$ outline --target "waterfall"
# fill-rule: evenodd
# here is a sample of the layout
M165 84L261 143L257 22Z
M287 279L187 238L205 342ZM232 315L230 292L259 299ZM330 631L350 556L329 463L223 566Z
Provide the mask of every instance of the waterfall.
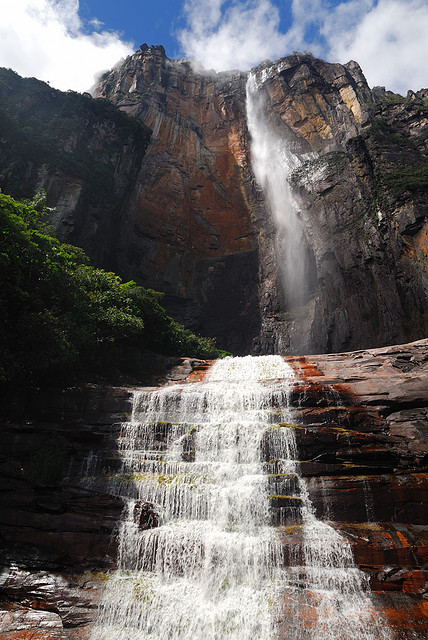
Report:
M354 566L350 546L331 526L316 520L305 485L299 474L289 397L294 383L294 373L281 356L244 357L216 361L204 381L136 392L131 420L123 424L120 439L122 469L111 482L112 491L127 498L127 509L120 528L118 567L108 582L91 640L365 640L387 640L388 635L374 618L362 573ZM302 536L287 559L285 554L287 531L298 529Z
M288 308L294 308L303 304L307 285L306 243L298 213L298 207L290 189L289 178L291 174L300 164L299 159L293 154L285 143L283 134L277 133L267 117L267 97L263 87L263 81L270 73L264 70L264 76L259 83L254 72L249 73L246 88L246 104L247 124L251 139L251 158L254 174L263 191L277 230L279 246L278 250L282 256L283 282Z

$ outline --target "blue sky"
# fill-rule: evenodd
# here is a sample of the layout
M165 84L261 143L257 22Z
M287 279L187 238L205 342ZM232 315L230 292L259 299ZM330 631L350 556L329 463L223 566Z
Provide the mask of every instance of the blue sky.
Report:
M132 40L137 46L145 42L149 44L162 44L170 58L179 58L184 54L176 36L177 32L186 27L186 18L184 10L184 0L122 0L118 1L100 0L80 0L79 15L87 22L95 18L103 23L104 27L110 30L121 32L126 40ZM289 28L291 21L291 1L279 1L275 3L280 9L280 29L285 32ZM223 12L234 3L230 0L224 2ZM331 4L338 5L340 0L335 0Z
M185 57L199 62L204 67L218 71L237 68L247 70L268 58L273 60L296 51L311 50L313 54L329 61L344 63L352 59L359 62L371 86L380 85L403 94L409 89L417 90L428 85L428 0L12 0L0 0L3 5L0 26L0 65L12 68L22 75L38 77L63 90L87 91L100 74L134 51L141 43L162 44L170 58Z
M84 20L99 19L103 24L104 28L122 33L124 39L132 41L137 47L144 42L148 44L161 44L165 47L167 55L172 58L180 57L180 46L173 34L176 29L184 27L185 23L182 8L184 3L180 0L118 0L114 1L104 0L80 0L80 8L79 13Z

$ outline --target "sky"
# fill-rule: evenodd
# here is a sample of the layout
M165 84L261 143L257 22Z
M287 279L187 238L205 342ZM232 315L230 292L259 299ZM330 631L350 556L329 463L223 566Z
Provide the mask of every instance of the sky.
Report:
M328 61L344 63L352 59L360 64L370 86L380 85L406 96L408 89L417 90L428 85L428 0L0 0L0 66L12 68L21 75L37 77L62 90L88 91L102 72L113 67L143 44L163 44L169 58L186 58L197 61L207 69L221 71L238 68L245 71L267 59L275 60L296 51L310 50L314 55Z

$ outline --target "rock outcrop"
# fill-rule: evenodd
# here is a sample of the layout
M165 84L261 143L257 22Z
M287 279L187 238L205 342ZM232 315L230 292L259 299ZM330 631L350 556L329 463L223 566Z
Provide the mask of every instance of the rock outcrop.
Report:
M150 137L150 131L140 122L121 113L106 101L96 101L87 94L81 95L74 92L61 92L34 78L21 78L11 70L0 69L0 188L6 193L18 198L31 198L42 187L47 193L48 205L56 207L50 221L59 237L83 247L95 263L107 269L116 270L116 238L122 225L129 191L133 189L142 159Z
M0 466L0 640L81 640L89 637L89 630L96 614L100 595L111 570L116 565L118 528L124 506L123 500L106 487L106 478L121 465L118 444L122 423L130 418L133 388L107 386L88 383L65 388L34 390L23 413L25 417L18 421L1 419L2 437ZM195 359L155 359L149 360L157 373L157 383L199 378L208 365ZM149 504L141 501L135 516L141 530L156 526L156 517Z
M397 635L402 638L423 637L428 629L428 574L426 568L428 545L427 521L428 461L427 435L428 431L428 340L407 345L332 355L288 358L302 382L301 388L296 387L294 401L297 426L296 430L301 472L305 478L318 518L330 521L350 542L358 565L368 574L371 588L377 595L375 601ZM284 530L284 544L298 545L300 530L296 527L292 530Z
M115 535L124 504L120 499L94 489L88 479L96 464L98 450L117 437L118 426L113 425L125 418L130 409L130 390L90 385L62 390L56 393L40 393L33 401L29 419L18 424L8 422L2 425L3 446L0 461L1 502L0 507L1 550L0 555L1 576L0 581L0 639L5 640L32 638L39 640L63 640L67 638L85 638L87 625L94 619L100 592L107 576L106 571L115 563L116 553Z

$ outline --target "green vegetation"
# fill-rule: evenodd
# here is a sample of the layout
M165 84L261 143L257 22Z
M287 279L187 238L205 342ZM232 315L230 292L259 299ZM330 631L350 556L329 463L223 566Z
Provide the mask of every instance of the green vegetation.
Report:
M394 192L399 193L403 191L415 191L428 188L428 160L422 159L413 165L391 170L384 177L386 184L390 186Z
M133 586L133 590L134 596L138 601L143 602L147 604L151 602L154 596L153 576L149 575L141 575L140 573L138 579L134 582ZM134 578L131 576L131 580Z
M391 92L387 92L387 94L381 98L379 98L373 103L369 105L372 109L376 109L377 105L387 104L391 104L396 105L400 104L405 105L416 105L417 107L425 112L428 112L428 100L418 97L415 95L407 97L399 94L395 94Z
M86 369L103 373L107 369L123 364L123 352L139 352L146 349L169 355L215 358L222 354L215 348L214 339L199 337L170 318L160 303L162 294L142 288L132 281L124 283L118 275L90 266L86 254L79 248L62 244L48 233L42 221L46 211L43 197L39 195L31 202L19 202L0 192L0 279L2 283L0 294L0 382L11 382L18 379L33 383L48 375Z
M18 198L31 197L36 187L37 171L28 169L47 165L50 171L60 172L70 178L81 179L85 181L85 188L93 198L101 197L108 203L114 198L114 173L115 163L114 154L131 141L142 154L149 143L151 132L143 123L121 111L105 99L94 99L88 94L81 94L71 91L63 92L53 89L45 83L34 78L22 78L10 69L0 68L0 137L2 141L2 151L6 160L3 164L13 166L13 171L5 171L2 176L2 189ZM97 141L102 139L102 145L97 145Z
M410 139L394 132L393 127L381 118L376 118L371 126L366 130L366 134L378 140L400 147L415 149L415 146Z
M395 168L389 167L383 170L381 176L377 176L378 185L379 180L396 195L406 192L412 192L428 189L428 161L425 154L424 145L428 132L422 133L418 136L412 136L405 130L404 132L394 126L395 120L390 114L394 114L397 105L410 114L428 115L428 100L424 99L413 94L406 97L389 92L384 97L369 106L372 116L372 124L365 132L365 137L370 137L381 144L386 151L385 157L391 156L394 160ZM389 164L393 164L390 159Z

